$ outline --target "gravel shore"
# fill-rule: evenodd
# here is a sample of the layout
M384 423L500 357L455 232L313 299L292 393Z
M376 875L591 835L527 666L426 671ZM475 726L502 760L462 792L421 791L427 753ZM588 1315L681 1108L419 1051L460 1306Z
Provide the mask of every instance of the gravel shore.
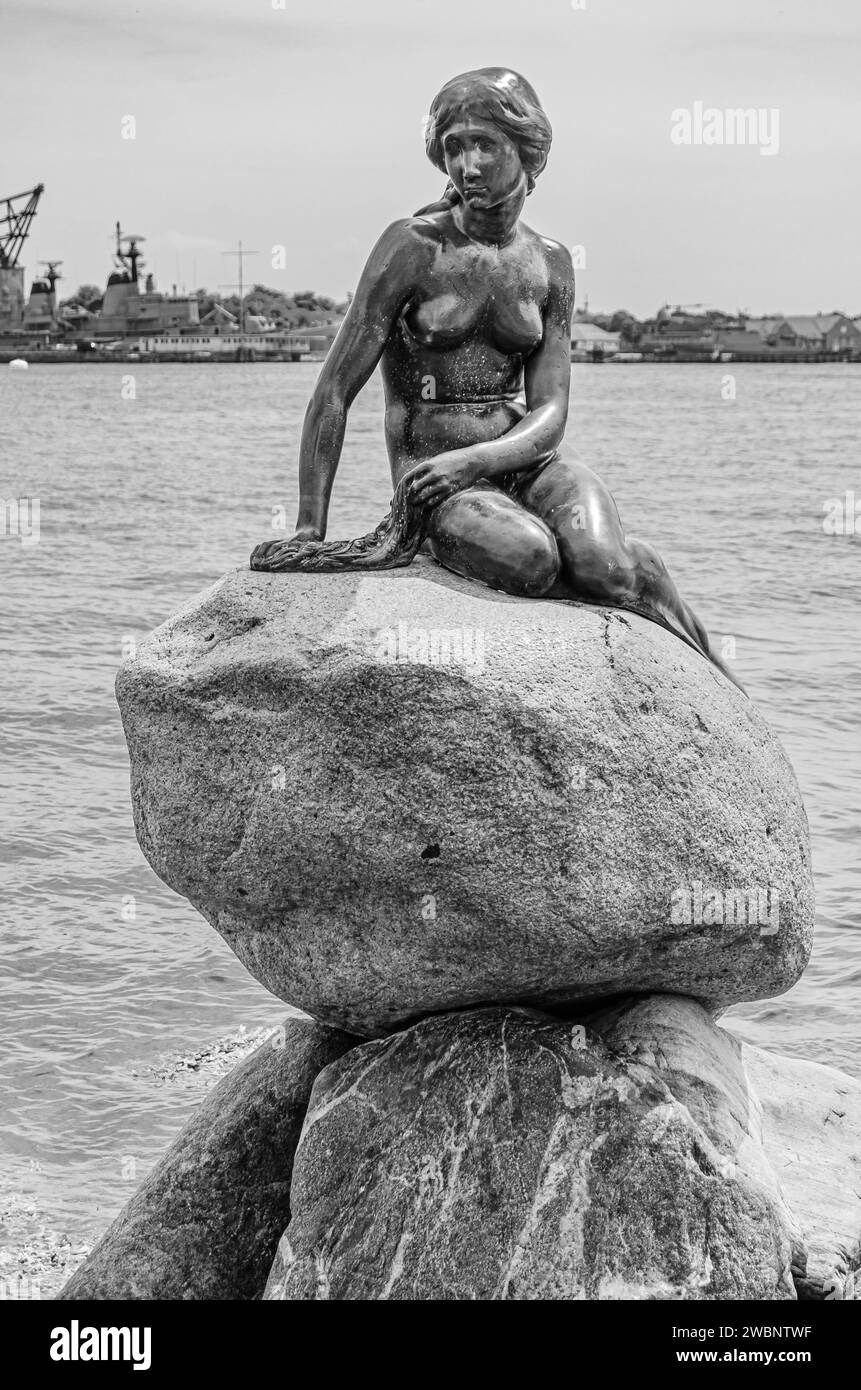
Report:
M53 1299L87 1256L91 1247L86 1244L77 1244L52 1224L49 1214L38 1207L31 1197L21 1194L0 1183L0 1300L19 1299ZM133 1068L133 1075L151 1079L154 1086L177 1086L206 1092L278 1030L262 1027L250 1031L243 1026L237 1032L216 1039L211 1045L192 1053L169 1054Z

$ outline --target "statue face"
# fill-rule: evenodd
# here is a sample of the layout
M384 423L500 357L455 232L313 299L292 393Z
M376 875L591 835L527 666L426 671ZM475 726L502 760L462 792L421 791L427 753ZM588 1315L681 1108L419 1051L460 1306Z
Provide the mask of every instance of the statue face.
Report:
M491 208L510 196L524 179L524 171L517 146L492 122L465 114L449 126L443 138L443 150L448 175L466 206L478 209Z

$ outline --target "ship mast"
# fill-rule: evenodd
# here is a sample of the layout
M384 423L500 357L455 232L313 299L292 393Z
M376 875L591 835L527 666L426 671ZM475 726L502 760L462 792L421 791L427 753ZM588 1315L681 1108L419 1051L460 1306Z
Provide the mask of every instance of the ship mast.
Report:
M237 254L238 264L239 310L240 308L240 332L244 333L245 326L244 309L243 268L244 257L241 238L238 243L238 250Z
M115 258L118 265L129 273L133 283L137 284L139 280L139 268L145 264L142 254L138 249L138 244L144 241L145 237L121 233L120 222L116 222L116 251ZM123 249L123 243L128 243L127 249Z
M259 254L259 252L244 250L242 242L239 239L237 251L221 253L225 255L236 256L238 263L238 284L223 284L220 288L238 288L239 294L239 324L240 332L244 334L245 323L244 288L243 282L244 268L244 259Z

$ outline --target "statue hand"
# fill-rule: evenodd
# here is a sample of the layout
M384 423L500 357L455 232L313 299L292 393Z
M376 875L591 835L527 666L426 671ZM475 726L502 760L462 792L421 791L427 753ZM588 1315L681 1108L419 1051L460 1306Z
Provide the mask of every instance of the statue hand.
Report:
M459 450L436 455L422 462L407 475L407 492L411 502L417 506L433 508L449 497L475 483L479 476L478 466L466 450Z
M280 557L296 557L310 544L318 543L324 539L319 529L312 526L298 528L294 536L288 539L280 539L264 542L255 547L251 557L252 568L265 565L270 566Z

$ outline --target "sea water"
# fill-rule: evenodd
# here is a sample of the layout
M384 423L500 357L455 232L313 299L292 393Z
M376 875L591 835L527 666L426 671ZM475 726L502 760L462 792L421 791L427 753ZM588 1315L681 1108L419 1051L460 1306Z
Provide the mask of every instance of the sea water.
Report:
M16 1235L63 1233L75 1244L101 1233L199 1102L199 1090L157 1084L149 1068L162 1055L195 1051L223 1034L278 1024L286 1009L252 980L211 927L152 873L136 844L130 811L127 756L113 691L115 668L145 634L295 516L299 434L317 365L73 365L0 369L0 496L19 505L19 533L0 538L2 769L0 1017L0 1174L16 1205ZM629 531L653 542L791 757L810 818L818 905L815 955L804 980L783 998L737 1009L746 1035L773 1048L861 1073L858 1002L861 985L861 753L858 713L861 696L861 505L856 533L849 495L861 496L861 365L607 365L574 367L567 445L606 478ZM374 378L354 405L331 510L330 537L360 534L383 518L390 498L379 380Z

